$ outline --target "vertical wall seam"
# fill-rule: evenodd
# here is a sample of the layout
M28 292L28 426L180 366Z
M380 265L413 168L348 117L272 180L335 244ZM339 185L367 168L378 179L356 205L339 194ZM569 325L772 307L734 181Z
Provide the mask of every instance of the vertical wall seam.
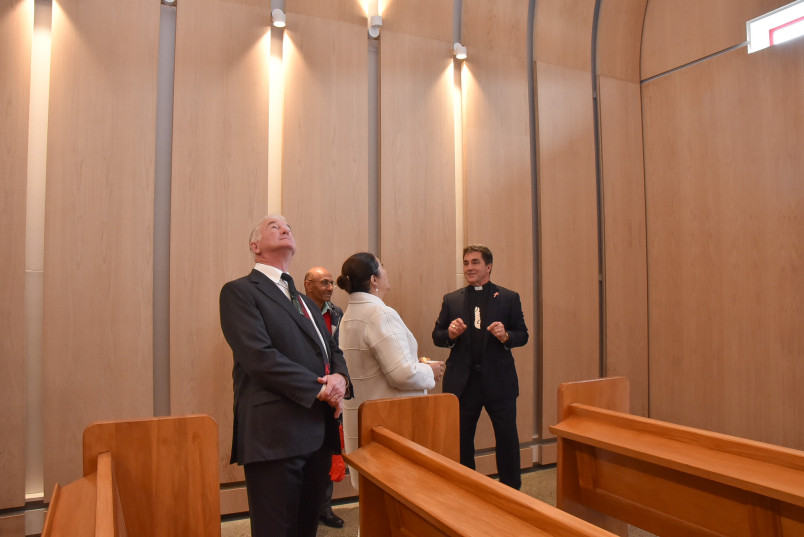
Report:
M464 125L466 114L463 90L463 62L454 58L452 62L453 74L453 90L454 160L455 228L455 279L456 287L461 288L464 284L464 278L462 269L463 253L463 247L468 242L465 216L467 212L465 160L464 149L465 144L464 135ZM462 36L462 0L454 0L453 7L453 43L461 42Z
M381 222L381 192L380 175L381 157L380 153L381 141L380 90L381 86L380 71L380 39L370 39L367 34L368 50L367 54L368 70L367 80L368 84L367 94L368 118L368 178L368 213L368 250L382 259L382 254L380 250Z
M154 175L153 256L153 416L170 416L170 246L172 159L172 144L177 6L160 5L160 15L157 92Z
M598 235L598 269L599 331L599 376L604 378L607 374L606 329L606 289L605 266L605 230L603 188L602 157L600 127L600 107L598 91L597 56L597 45L601 0L596 0L593 18L591 48L592 104L593 108L596 179L596 192Z
M540 224L539 200L537 124L538 113L536 95L536 76L534 46L536 0L529 0L526 38L526 54L528 81L529 124L531 171L531 201L532 207L531 216L533 264L534 268L533 281L533 287L534 321L536 325L536 342L534 348L534 413L535 419L533 436L542 439L544 386L543 379L543 332L542 313L541 256L539 236Z

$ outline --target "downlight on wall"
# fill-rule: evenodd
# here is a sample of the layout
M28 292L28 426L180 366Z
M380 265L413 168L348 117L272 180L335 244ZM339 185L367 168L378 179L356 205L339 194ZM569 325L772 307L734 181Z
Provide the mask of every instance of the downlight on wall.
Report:
M378 39L380 34L380 30L382 26L382 18L381 13L382 7L379 0L368 0L366 4L366 9L368 32L370 39Z
M280 9L273 9L271 13L273 26L277 28L284 28L286 25L286 16L284 12Z
M753 53L771 46L786 42L804 35L804 0L798 0L747 22L748 54Z

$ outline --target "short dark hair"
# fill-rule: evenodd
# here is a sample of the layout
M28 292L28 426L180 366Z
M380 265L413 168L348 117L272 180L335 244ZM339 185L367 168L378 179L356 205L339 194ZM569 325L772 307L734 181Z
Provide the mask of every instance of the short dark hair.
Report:
M343 264L341 274L337 279L337 285L342 289L349 293L360 292L369 292L371 285L371 276L379 276L380 262L374 254L367 252L359 252L349 257Z
M493 255L489 248L482 244L472 244L465 247L463 251L463 257L465 257L468 253L473 252L479 252L481 255L486 265L493 263Z

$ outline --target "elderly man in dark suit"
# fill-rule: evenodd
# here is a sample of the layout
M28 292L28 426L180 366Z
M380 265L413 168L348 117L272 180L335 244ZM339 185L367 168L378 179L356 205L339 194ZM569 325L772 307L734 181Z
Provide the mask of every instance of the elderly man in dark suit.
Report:
M343 310L331 302L335 282L331 273L323 267L313 267L306 274L304 278L304 286L305 294L319 307L328 329L338 343L338 334L337 330L343 315ZM331 501L333 490L333 484L331 480L319 515L319 520L329 527L343 528L345 521L334 513Z
M525 345L529 338L518 293L509 290L490 282L493 259L491 251L485 245L469 245L464 250L463 264L465 277L469 285L444 296L441 310L432 333L433 341L437 346L451 348L443 381L443 391L455 394L459 399L460 423L460 458L463 465L474 469L474 438L481 411L485 406L493 425L496 444L496 461L500 481L516 489L521 487L519 444L516 422L516 399L519 393L518 380L511 348Z
M347 368L341 352L328 330L319 309L311 300L298 293L287 269L297 246L290 227L282 215L270 215L262 220L251 233L249 246L256 262L251 274L223 285L220 296L220 314L223 333L233 352L234 416L231 462L244 465L253 537L277 536L312 537L317 533L318 514L329 480L331 452L339 447L338 418L349 387Z

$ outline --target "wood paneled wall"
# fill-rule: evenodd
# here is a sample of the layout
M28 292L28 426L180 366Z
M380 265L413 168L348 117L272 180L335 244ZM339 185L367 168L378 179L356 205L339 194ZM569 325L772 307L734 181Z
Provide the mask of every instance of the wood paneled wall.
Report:
M531 339L527 345L514 351L520 389L517 407L517 426L521 442L529 442L539 436L535 422L536 361L535 354L538 332L534 298L535 281L531 157L528 88L527 34L528 5L515 0L465 1L462 19L462 43L468 48L469 58L463 64L462 82L464 110L464 150L466 243L485 243L494 254L492 281L519 293ZM476 439L476 449L493 448L495 443L490 421L484 411ZM529 467L533 461L524 461Z
M455 159L453 102L452 39L451 34L452 0L414 0L393 2L386 6L380 48L380 257L388 272L392 288L385 301L397 310L418 341L420 355L445 359L444 350L434 348L431 335L443 294L453 289L456 245L455 226ZM425 12L434 18L418 15Z
M170 329L171 414L206 413L217 419L219 430L221 477L222 482L243 480L241 468L228 465L231 443L232 411L231 351L221 334L218 296L223 283L249 273L254 263L248 247L251 228L268 213L269 73L270 14L262 1L236 3L219 0L199 0L182 4L177 10L171 211Z
M654 80L643 86L650 309L650 356L651 415L656 418L804 450L804 397L800 388L804 383L804 337L800 328L804 323L804 280L799 269L804 263L804 186L801 181L804 164L801 142L804 137L804 47L801 40L749 55L743 47Z
M61 0L53 5L50 103L48 136L44 284L43 386L45 492L49 495L55 482L66 483L81 475L81 433L94 420L152 416L152 283L153 195L159 3L143 0L112 4L101 0Z
M549 0L538 2L536 7L534 37L534 66L536 90L537 140L538 228L540 242L539 279L541 306L540 360L543 365L542 437L550 436L546 426L556 422L556 395L559 382L596 378L600 372L598 237L594 119L591 77L591 37L595 2L591 0Z
M0 178L0 241L3 245L3 255L0 264L0 371L0 432L0 509L20 506L25 503L25 438L26 434L25 375L25 257L27 168L28 158L28 121L33 21L33 3L21 0L0 4L0 149Z

